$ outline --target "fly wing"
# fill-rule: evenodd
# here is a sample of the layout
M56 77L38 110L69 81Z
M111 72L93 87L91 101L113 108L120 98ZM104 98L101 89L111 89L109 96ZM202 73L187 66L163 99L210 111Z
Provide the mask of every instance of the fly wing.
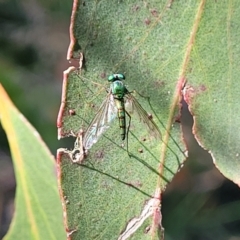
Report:
M84 133L82 129L81 128L77 136L76 140L74 144L74 148L70 153L71 158L74 163L82 163L86 155L85 151L84 150L82 140L83 142L83 133Z
M134 112L135 113L138 115L140 121L146 126L148 131L150 135L155 137L156 139L160 140L161 138L161 134L159 129L156 124L153 120L151 116L145 111L136 99L131 93L127 93L126 96L126 102L127 100L126 106L127 104L126 109L130 109L128 111L130 114Z
M102 134L109 128L110 124L112 121L117 115L117 108L116 108L113 95L110 92L109 94L105 100L100 107L100 108L92 121L89 126L84 135L83 141L83 145L85 149L86 150L91 149L92 145L96 143Z

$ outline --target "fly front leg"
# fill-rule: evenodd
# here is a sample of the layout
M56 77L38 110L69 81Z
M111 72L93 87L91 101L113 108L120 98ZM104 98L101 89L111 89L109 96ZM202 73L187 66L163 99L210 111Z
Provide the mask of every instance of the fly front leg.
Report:
M126 111L125 111L129 118L129 123L127 129L126 136L127 148L127 152L129 156L130 158L131 156L131 155L128 150L128 137L131 123L131 118L130 114Z
M139 93L138 91L134 90L128 93L131 93L129 94L136 93L141 97L147 99L148 102L150 102L150 97L149 96L145 96Z

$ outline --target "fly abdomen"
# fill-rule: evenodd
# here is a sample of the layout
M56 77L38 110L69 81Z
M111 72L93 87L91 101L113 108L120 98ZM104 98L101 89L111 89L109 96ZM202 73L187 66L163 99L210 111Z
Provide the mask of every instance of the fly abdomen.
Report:
M125 111L124 104L124 100L123 98L121 99L115 99L117 108L118 110L119 125L121 129L121 132L122 140L124 140L126 135L126 122Z

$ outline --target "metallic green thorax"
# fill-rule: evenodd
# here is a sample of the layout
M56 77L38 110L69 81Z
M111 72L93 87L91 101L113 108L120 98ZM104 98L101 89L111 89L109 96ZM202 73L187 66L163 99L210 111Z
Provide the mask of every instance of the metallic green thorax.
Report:
M128 91L121 80L125 78L124 75L120 74L114 74L109 77L109 81L111 81L112 82L110 88L110 90L114 97L116 106L118 110L119 125L121 129L121 132L122 140L124 140L126 135L126 114L124 104L124 97L127 92L128 94Z

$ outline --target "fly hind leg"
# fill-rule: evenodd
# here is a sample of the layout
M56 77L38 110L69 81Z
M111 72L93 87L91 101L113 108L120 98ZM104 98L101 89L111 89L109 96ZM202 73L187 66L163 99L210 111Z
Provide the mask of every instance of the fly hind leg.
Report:
M129 121L126 134L126 138L127 148L127 152L129 156L130 158L131 156L131 155L128 150L128 139L129 133L131 122L131 118L130 114L126 111L125 111L128 117L129 117Z

